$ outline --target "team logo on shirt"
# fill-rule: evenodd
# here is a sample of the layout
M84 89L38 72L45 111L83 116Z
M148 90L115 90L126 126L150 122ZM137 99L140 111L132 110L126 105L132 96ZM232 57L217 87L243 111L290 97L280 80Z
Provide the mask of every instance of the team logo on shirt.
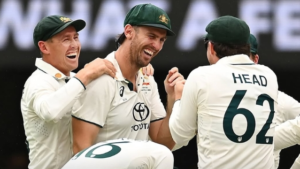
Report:
M143 103L138 102L138 104L137 102L133 109L133 117L135 121L141 122L145 120L149 116L150 112L149 113L149 108Z
M121 97L123 97L124 91L124 86L121 86L120 89L119 93Z

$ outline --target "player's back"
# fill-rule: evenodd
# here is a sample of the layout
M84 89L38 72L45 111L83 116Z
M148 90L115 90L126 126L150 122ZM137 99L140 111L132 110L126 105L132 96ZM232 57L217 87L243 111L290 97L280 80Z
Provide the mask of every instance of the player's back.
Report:
M192 72L189 78L195 78L198 88L197 94L198 118L198 144L199 168L232 168L236 169L257 168L269 169L273 168L273 139L274 125L272 122L277 104L277 93L278 87L276 75L267 67L249 62L244 54L242 61L230 57L222 59L214 65L202 67L198 68Z
M62 169L172 169L174 161L172 153L168 148L160 144L155 143L150 141L140 141L124 139L116 139L98 143L76 154Z

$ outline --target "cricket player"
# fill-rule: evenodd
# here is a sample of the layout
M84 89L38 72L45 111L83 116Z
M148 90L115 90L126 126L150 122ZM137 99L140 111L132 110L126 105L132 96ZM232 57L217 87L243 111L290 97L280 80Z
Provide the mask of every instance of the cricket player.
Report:
M266 66L254 64L249 57L250 46L248 42L250 31L248 26L243 20L230 16L222 16L210 22L206 28L207 34L205 40L205 44L207 52L207 56L210 66L201 66L191 72L184 85L175 85L175 91L179 91L178 96L176 93L176 99L182 98L175 102L169 123L171 133L176 144L180 146L186 145L197 133L198 155L198 168L205 169L221 168L232 169L254 169L252 168L274 169L273 148L274 150L273 140L275 124L272 122L277 108L277 97L278 89L277 78L274 72ZM182 97L180 95L183 88Z
M278 107L274 120L277 126L275 127L275 149L281 145L289 145L283 148L285 148L293 145L300 142L299 138L295 137L295 135L291 136L288 137L289 134L293 134L296 132L290 132L291 128L289 127L285 128L287 129L282 129L289 124L291 125L293 124L297 124L297 120L293 120L291 119L294 119L299 116L300 112L300 103L290 96L284 93L285 92L278 91ZM254 35L250 34L249 40L251 48L250 49L250 58L254 63L258 64L259 59L258 50L258 45L256 37ZM275 150L274 154L275 162L275 168L278 168L280 159L279 155L282 148L281 149ZM298 157L294 163L292 168L300 168L300 157ZM288 122L283 125L279 125L289 120L293 121ZM279 130L279 134L277 134L277 130ZM277 139L280 143L276 142ZM280 132L283 131L286 130L285 132ZM296 127L297 129L297 126L293 126Z
M29 158L30 162L28 168L33 169L60 169L72 156L71 109L76 99L84 92L86 87L91 81L105 73L111 76L111 80L115 75L115 69L109 61L101 59L96 59L83 68L76 75L70 72L78 67L78 60L81 48L78 32L84 28L86 24L84 20L72 20L68 17L56 15L44 17L37 25L34 30L33 35L34 44L40 51L42 58L36 58L36 64L37 70L28 78L24 86L23 94L21 100L21 109L24 123L24 127L27 141L27 145L29 149Z
M143 76L139 69L149 64L152 59L160 52L167 37L175 34L171 31L171 21L165 11L151 4L140 4L133 7L126 16L124 23L124 33L118 38L119 48L115 51L110 53L105 59L111 61L117 70L116 79L112 79L108 76L102 76L91 83L82 97L78 99L73 108L73 126L74 154L96 143L120 138L124 138L136 140L147 140L151 138L152 141L163 144L169 147L173 146L174 142L169 131L168 124L169 118L174 101L175 101L174 88L176 81L182 80L183 76L179 73L177 68L172 68L169 72L164 83L167 94L167 113L161 101L156 83L153 76Z
M166 147L162 145L149 141L140 141L124 139L117 139L98 143L88 148L83 150L75 155L62 169L101 169L99 168L108 169L173 169L174 159L171 151Z

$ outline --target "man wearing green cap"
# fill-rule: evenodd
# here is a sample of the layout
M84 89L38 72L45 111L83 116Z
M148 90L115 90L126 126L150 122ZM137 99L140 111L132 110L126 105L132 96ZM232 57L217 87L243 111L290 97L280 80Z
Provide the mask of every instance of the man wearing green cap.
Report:
M175 34L171 29L171 21L165 11L151 4L141 4L133 7L127 14L124 23L124 32L117 41L119 47L116 51L109 54L106 58L112 62L117 70L116 79L112 79L105 75L97 79L90 84L85 93L76 103L73 109L73 127L74 153L84 149L96 143L119 138L124 138L136 140L146 140L150 139L155 142L163 144L168 147L172 147L174 143L169 131L168 124L172 106L175 100L174 93L174 86L176 82L182 80L183 76L179 73L177 68L172 68L169 72L164 83L167 94L167 112L161 102L156 82L153 77L143 76L139 69L149 64L152 59L159 53L162 48L167 37Z
M275 157L275 168L278 168L279 164L279 158L280 150L299 143L299 139L300 127L299 129L300 120L299 116L300 110L300 103L292 97L284 93L285 92L278 91L278 108L274 120L277 126L275 128L275 137L274 141L275 151L274 153ZM249 41L251 47L250 50L250 58L254 63L258 64L259 59L258 50L258 45L256 37L252 34L250 34ZM296 169L300 168L300 155L295 161L291 168ZM280 124L285 123L282 125Z
M201 66L191 72L184 85L175 85L176 99L182 98L179 101L175 102L170 120L170 131L177 146L185 146L197 133L198 149L198 167L203 169L208 168L230 168L234 169L257 168L271 169L274 168L273 150L273 138L275 125L272 122L277 105L277 95L278 89L277 78L274 72L266 66L254 64L249 58L250 46L248 42L250 31L248 26L243 20L230 16L223 16L211 21L206 28L207 34L205 38L205 45L207 52L207 56L210 66ZM183 88L182 97L180 94Z
M33 35L34 44L40 51L42 58L37 58L36 61L37 70L28 78L24 86L23 94L21 100L21 109L24 123L24 127L29 151L29 158L30 162L28 168L33 169L60 169L72 156L71 109L76 99L84 92L86 87L91 81L105 73L115 78L115 69L109 61L101 59L96 59L87 65L76 74L70 72L78 67L78 60L81 48L78 32L84 28L86 24L84 20L72 20L67 17L56 15L44 17L37 25L34 30Z

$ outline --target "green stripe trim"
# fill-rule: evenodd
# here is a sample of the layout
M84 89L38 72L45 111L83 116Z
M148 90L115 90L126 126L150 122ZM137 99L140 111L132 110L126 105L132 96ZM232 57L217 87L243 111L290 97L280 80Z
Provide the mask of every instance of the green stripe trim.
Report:
M47 74L45 71L39 68L36 68L43 72Z
M233 65L255 65L255 63L240 63L238 64L230 64Z
M103 128L103 126L97 124L83 119L77 117L73 115L71 116L79 120L92 124L97 126L101 128Z
M156 119L152 121L150 121L150 123L158 121L164 119L165 117L157 119Z
M73 78L77 79L82 85L86 91L86 88L84 84L83 84L81 80L74 76Z

